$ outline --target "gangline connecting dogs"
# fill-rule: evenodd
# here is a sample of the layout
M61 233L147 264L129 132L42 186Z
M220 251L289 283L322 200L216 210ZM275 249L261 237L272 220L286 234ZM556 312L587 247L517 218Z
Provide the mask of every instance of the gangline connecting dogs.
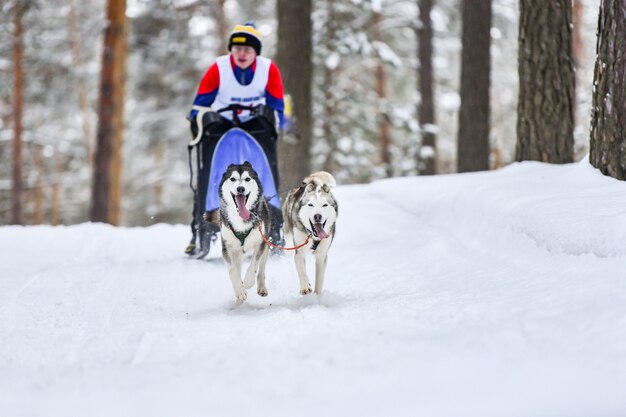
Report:
M227 265L238 305L246 300L248 291L257 281L257 293L262 296L268 296L268 291L265 282L265 270L269 249L265 236L269 235L270 225L269 209L262 191L262 187L257 174L249 162L239 165L231 164L223 176L220 185L220 209L222 248L222 254ZM299 276L301 294L306 295L312 291L306 271L305 258L307 252L312 251L316 259L315 276L315 294L322 293L329 249L336 231L335 224L338 212L338 205L330 190L336 183L332 175L326 172L317 172L305 178L301 186L290 191L283 207L284 224L286 241L294 243L296 268ZM245 253L252 253L252 259L242 283L241 276L241 269Z

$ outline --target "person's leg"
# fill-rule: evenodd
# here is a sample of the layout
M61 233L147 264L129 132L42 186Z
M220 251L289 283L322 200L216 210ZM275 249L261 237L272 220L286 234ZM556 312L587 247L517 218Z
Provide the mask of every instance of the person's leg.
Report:
M282 232L283 226L283 218L282 213L280 208L275 207L270 204L269 206L271 226L269 239L273 244L281 247L285 246L285 242L284 237ZM271 248L272 255L281 254L281 249L275 248Z
M206 257L210 251L211 245L215 243L217 239L217 234L220 228L219 214L217 210L207 211L205 206L207 195L210 190L209 178L210 178L211 163L216 146L219 139L231 126L230 122L220 117L217 119L213 117L208 117L210 113L206 113L204 119L204 133L202 143L202 157L200 175L198 183L198 195L196 215L196 219L198 226L199 249L197 257L200 259Z
M204 218L199 221L200 225L198 229L199 233L199 239L200 247L197 258L202 259L208 255L211 247L217 240L217 234L220 228L219 224L212 223L207 221Z
M277 191L279 189L279 177L277 155L277 141L278 139L273 128L265 121L261 119L252 119L244 124L244 130L253 131L255 132L254 137L260 144L268 160Z
M196 219L197 203L196 199L197 193L195 193L194 197L194 201L192 213L192 219L190 223L190 226L192 234L191 240L185 249L184 253L190 256L195 255L197 251L196 244L197 233L196 228Z
M198 200L199 182L201 166L201 161L202 143L198 143L194 148L189 150L189 162L191 169L190 175L193 177L194 171L193 167L195 166L195 170L196 178L190 178L190 182L196 181L196 188L193 194L193 199L192 218L190 224L192 235L190 242L185 248L184 253L190 256L196 255L197 251L196 239L197 239ZM190 130L191 136L193 139L197 135L198 129L194 120L190 124ZM194 149L195 151L195 161L194 158Z
M276 191L280 193L277 157L277 139L274 134L275 132L267 123L262 120L257 118L246 122L245 129L256 132L254 136L261 146L267 158L274 182ZM284 246L284 240L282 232L283 218L281 208L269 204L271 224L269 240L275 245ZM273 247L270 252L274 255L282 251ZM272 196L266 196L269 200Z

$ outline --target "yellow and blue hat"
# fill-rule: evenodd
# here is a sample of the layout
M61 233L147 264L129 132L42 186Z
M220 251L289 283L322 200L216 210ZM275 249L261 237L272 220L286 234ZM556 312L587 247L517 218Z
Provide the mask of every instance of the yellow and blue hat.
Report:
M234 45L250 46L253 47L257 54L260 55L262 44L262 37L260 33L253 22L247 22L242 25L236 25L230 35L229 39L228 50L230 51Z

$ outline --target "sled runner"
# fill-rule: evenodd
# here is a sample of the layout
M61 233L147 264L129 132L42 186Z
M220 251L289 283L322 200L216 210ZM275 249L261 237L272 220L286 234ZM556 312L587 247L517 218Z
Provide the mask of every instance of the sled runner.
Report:
M230 164L242 164L246 161L250 162L258 174L261 181L265 197L269 205L273 224L270 238L277 242L283 239L280 234L282 224L281 205L278 193L279 183L276 153L277 132L274 113L271 109L263 105L251 108L236 104L216 111L200 107L197 117L198 132L189 145L189 158L191 175L190 185L194 193L194 206L191 226L192 230L192 240L186 252L199 258L204 258L209 252L211 244L216 240L219 226L214 215L219 207L219 185L223 175ZM232 119L228 119L220 114L227 112L232 114ZM195 170L192 154L196 149ZM196 187L192 186L195 178ZM193 252L189 253L190 247Z

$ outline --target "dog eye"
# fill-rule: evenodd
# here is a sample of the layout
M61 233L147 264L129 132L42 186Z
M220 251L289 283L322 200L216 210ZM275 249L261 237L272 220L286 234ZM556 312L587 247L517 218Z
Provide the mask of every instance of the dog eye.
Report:
M231 182L235 182L237 180L233 177L231 177L230 180Z
M321 207L328 207L329 205L330 204L325 204Z
M313 207L315 206L311 203L307 204L309 207Z
M245 182L247 182L251 181L251 178L249 177L245 179Z

